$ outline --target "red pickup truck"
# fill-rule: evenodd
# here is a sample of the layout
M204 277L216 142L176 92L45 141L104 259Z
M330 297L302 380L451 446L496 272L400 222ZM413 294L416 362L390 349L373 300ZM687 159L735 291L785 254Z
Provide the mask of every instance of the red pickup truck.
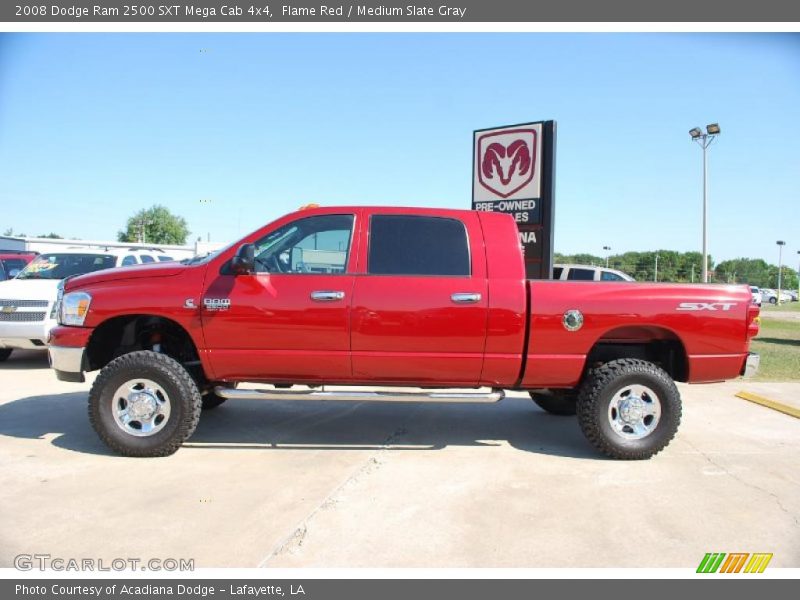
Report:
M58 379L84 382L84 371L100 370L88 397L92 425L108 447L125 456L161 456L173 453L195 430L202 409L214 408L229 398L304 400L494 402L503 398L504 390L527 390L540 407L555 414L577 414L584 435L601 452L620 459L647 459L665 447L677 432L682 404L674 381L695 383L725 380L756 371L759 357L748 352L750 339L758 332L758 311L746 286L655 284L526 280L517 226L509 215L474 211L376 207L328 207L304 210L285 216L210 256L184 264L170 263L104 270L66 280L59 303L59 326L52 331L49 352ZM235 389L240 382L271 384L263 389ZM334 391L330 385L371 387L362 391Z

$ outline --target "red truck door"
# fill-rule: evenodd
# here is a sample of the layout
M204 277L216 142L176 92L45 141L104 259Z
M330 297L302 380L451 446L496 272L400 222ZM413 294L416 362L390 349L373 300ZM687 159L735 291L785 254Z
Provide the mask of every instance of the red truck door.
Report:
M209 274L201 308L205 342L216 378L287 381L348 381L351 376L349 316L354 278L352 271L355 264L354 235L356 228L356 214L318 214L289 221L255 241L256 273L251 275Z
M405 382L460 386L477 384L481 374L487 330L487 280L480 224L476 215L414 210L414 214L404 214L396 209L371 209L363 218L360 269L353 292L351 341L354 379L390 383Z

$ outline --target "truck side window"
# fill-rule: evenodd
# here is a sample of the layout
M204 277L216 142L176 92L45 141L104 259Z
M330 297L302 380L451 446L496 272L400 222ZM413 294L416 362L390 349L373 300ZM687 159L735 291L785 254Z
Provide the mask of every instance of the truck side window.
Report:
M568 275L568 279L571 280L594 281L594 272L593 270L577 268L570 268Z
M623 281L623 278L616 274L611 272L605 271L601 271L601 281Z
M256 272L270 273L341 274L346 273L354 219L354 215L320 215L305 218L292 222L272 232L255 243L255 260Z
M371 219L370 228L368 266L368 273L380 275L414 275L469 276L471 272L469 248L466 229L462 222L456 219L438 217L395 215L374 215Z

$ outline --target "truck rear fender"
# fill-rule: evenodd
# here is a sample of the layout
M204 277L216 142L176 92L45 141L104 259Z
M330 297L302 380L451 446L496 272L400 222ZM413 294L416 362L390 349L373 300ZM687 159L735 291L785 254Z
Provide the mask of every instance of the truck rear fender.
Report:
M597 340L588 353L583 372L612 360L627 358L637 358L651 362L659 366L668 373L673 380L683 382L688 381L689 363L684 343L676 333L664 327L652 326L626 326L616 328L607 332Z

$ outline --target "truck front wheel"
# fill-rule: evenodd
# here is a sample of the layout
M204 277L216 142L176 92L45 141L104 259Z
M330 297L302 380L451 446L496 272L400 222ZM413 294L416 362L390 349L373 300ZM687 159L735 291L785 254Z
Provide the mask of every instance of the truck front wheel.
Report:
M591 370L580 390L577 406L579 424L588 441L602 453L617 459L633 460L650 458L668 445L677 431L681 416L681 399L676 386L668 374L654 364L639 359L618 359Z
M142 457L165 456L173 454L194 431L200 417L201 397L195 382L183 366L169 356L151 351L137 351L122 356L114 360L101 370L89 394L89 415L92 426L106 445L121 455Z

